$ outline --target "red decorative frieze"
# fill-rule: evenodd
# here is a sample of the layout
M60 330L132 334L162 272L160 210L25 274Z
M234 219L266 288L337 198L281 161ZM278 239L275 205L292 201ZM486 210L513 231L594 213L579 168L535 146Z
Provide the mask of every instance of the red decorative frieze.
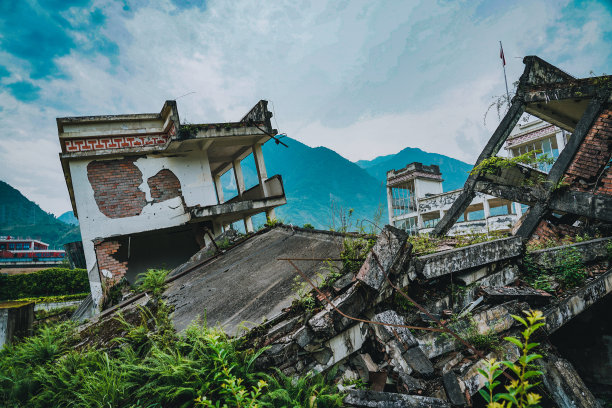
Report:
M148 146L163 145L168 143L169 135L160 135L130 136L109 137L99 138L77 139L65 140L65 146L66 152L75 152L112 149L128 148ZM174 127L170 129L173 131Z

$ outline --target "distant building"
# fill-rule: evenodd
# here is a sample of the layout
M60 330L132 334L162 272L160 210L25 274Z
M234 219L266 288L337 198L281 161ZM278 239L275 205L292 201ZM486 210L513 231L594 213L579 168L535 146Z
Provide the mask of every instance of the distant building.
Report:
M387 171L387 199L390 224L414 234L431 232L464 189L442 192L442 175L437 165L426 166L420 163L411 163L402 169ZM449 231L450 235L470 233L481 233L491 231L509 231L526 210L527 206L478 192L468 207ZM531 151L538 156L544 155L556 159L565 146L570 135L568 132L538 118L525 124L518 124L507 139L505 147L509 157L515 157ZM538 170L548 172L552 165L540 163Z
M74 213L79 222L94 304L99 306L106 290L123 278L133 282L138 274L150 268L172 268L184 262L231 223L242 220L247 231L253 231L251 216L263 212L274 219L274 208L287 203L280 175L268 177L261 146L277 133L270 123L272 113L267 110L267 101L260 101L240 121L227 123L193 124L181 125L175 101L167 101L159 113L57 118L57 125L61 150L60 157ZM259 184L246 190L240 162L252 153L256 164ZM220 177L232 169L238 190L237 196L225 200Z
M568 132L558 127L540 119L536 119L524 124L518 124L513 130L506 141L505 148L509 157L515 157L533 151L539 156L547 155L552 158L556 159L565 146L571 134ZM540 164L539 170L548 172L553 165L548 164Z
M419 233L429 233L461 193L462 188L444 193L442 187L442 175L437 165L426 166L420 163L412 163L402 169L387 171L387 197L389 217L389 224L406 231L413 236ZM505 200L479 193L460 219L449 233L450 235L470 233L478 233L490 231L509 231L522 213L520 205Z
M50 250L48 244L35 239L28 238L24 239L7 236L0 236L0 268L22 267L42 267L59 265L63 260L65 256L65 251L61 250Z

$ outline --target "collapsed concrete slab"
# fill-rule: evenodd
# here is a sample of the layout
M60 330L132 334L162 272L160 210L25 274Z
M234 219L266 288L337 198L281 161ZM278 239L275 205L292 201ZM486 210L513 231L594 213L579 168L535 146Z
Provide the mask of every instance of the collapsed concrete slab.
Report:
M164 294L164 298L175 310L174 325L178 331L185 329L190 322L199 317L206 320L209 325L219 324L229 333L235 333L241 324L252 327L278 315L296 299L294 287L295 272L287 262L276 260L281 257L338 259L342 248L343 235L318 231L308 231L283 227L278 227L255 236L247 240L218 257L171 282ZM317 274L326 274L324 261L302 261L300 266L309 277L317 279Z
M436 277L459 272L500 261L517 257L522 254L522 244L519 238L512 237L503 239L481 243L464 247L418 257L416 261L416 269L418 274L426 279L431 279Z

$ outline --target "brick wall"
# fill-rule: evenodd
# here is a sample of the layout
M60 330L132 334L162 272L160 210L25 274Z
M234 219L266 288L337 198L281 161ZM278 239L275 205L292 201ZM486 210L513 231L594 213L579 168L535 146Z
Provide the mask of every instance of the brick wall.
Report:
M573 237L580 233L582 229L564 224L558 224L556 225L546 220L541 220L536 229L532 235L530 242L539 241L551 240L558 241L566 237Z
M137 188L142 182L142 174L134 162L138 158L124 158L126 159L102 161L93 161L88 164L87 169L88 179L94 191L94 197L100 211L109 218L120 218L140 215L143 208L146 204L145 193Z
M154 203L161 202L176 197L181 196L181 187L180 182L173 172L167 169L163 169L147 180L150 189L150 193Z
M565 181L570 183L570 189L577 191L592 192L603 194L612 195L612 174L608 166L612 152L612 109L606 108L598 117L589 131L565 174Z
M106 241L95 244L95 250L101 278L111 286L119 281L127 273L127 261L122 262L116 258L122 244L116 241ZM109 273L113 276L109 278L105 275Z

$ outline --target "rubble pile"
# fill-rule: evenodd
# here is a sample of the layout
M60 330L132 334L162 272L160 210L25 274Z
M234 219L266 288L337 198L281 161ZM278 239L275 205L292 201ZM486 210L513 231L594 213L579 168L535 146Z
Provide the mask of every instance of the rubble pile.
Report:
M348 406L389 407L393 406L436 407L470 405L485 381L478 371L489 358L516 360L520 352L515 346L500 339L517 331L512 315L528 309L541 309L547 318L546 334L550 334L612 290L612 277L606 248L610 239L601 239L573 245L586 263L599 266L595 270L608 272L593 274L578 288L563 291L560 297L527 285L522 278L524 248L520 237L511 237L421 256L414 256L405 231L386 226L358 272L340 277L326 294L316 289L324 305L313 313L293 306L248 334L252 346L268 348L257 361L261 368L277 367L286 375L301 374L310 371L334 373L339 386L348 392L345 402ZM542 363L557 377L545 382L549 395L561 406L560 401L595 400L569 362L556 357L552 349ZM532 259L546 267L545 257L554 257L558 247L533 253Z

